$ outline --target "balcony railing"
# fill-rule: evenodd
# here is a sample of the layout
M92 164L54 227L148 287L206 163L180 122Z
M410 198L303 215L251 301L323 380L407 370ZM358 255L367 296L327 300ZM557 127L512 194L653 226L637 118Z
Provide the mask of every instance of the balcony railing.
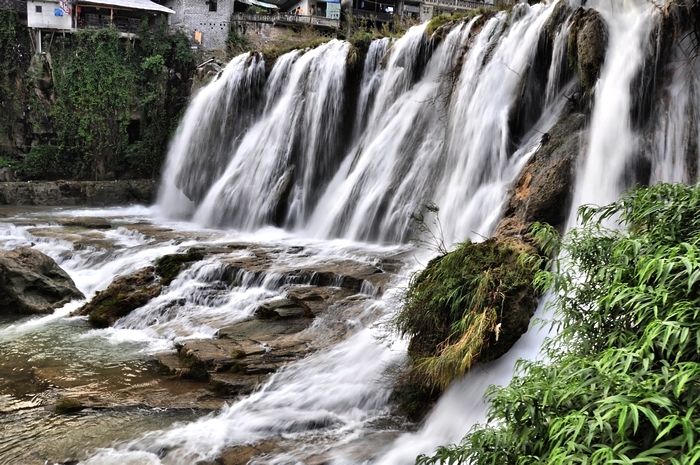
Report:
M299 15L288 13L262 14L236 13L232 16L232 21L239 22L258 22L275 24L279 23L286 24L291 24L308 25L320 27L326 27L339 28L339 19L331 19L319 16L303 15Z
M393 15L390 13L366 11L368 10L352 9L352 15L357 18L369 19L370 20L382 22L391 22Z
M424 0L424 4L428 6L437 6L453 8L460 9L477 9L481 7L492 7L493 4L482 2L484 1L464 0Z

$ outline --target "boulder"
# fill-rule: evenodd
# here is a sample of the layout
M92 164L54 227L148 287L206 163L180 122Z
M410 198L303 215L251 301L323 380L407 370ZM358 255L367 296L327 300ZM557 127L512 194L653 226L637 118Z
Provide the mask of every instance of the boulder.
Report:
M30 247L24 247L8 251L0 251L0 314L5 313L31 314L38 313L49 313L74 299L83 299L84 295L78 290L72 280L65 271L60 268L52 258Z
M135 273L118 278L109 285L105 290L98 292L92 300L75 311L72 315L87 315L90 323L94 326L101 328L111 326L119 319L127 315L134 310L144 305L160 294L163 286L155 273L154 267L147 267Z
M608 41L607 27L603 18L596 10L579 8L574 14L569 37L568 59L570 66L574 68L585 90L591 92L599 77L605 58Z
M522 170L513 187L504 209L504 218L498 226L495 233L496 237L522 236L533 222L544 222L557 226L563 225L567 218L568 206L571 199L575 169L579 154L585 148L582 144L585 139L582 135L586 122L585 114L572 113L559 121L542 139L541 146L530 158Z

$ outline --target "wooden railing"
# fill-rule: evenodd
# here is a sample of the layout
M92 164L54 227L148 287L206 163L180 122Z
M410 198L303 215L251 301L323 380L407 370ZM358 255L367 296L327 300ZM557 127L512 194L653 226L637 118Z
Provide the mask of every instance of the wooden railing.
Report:
M232 21L237 22L258 22L276 24L274 23L293 24L338 28L339 26L339 19L331 19L319 16L299 15L288 13L261 14L239 13L234 13L232 16Z
M366 19L383 22L387 22L391 21L393 17L391 13L378 12L374 12L365 10L353 9L352 11L352 15L357 18L361 18Z
M424 0L424 4L430 6L434 6L454 8L461 9L477 9L481 7L492 7L492 4L488 4L482 1L466 0Z

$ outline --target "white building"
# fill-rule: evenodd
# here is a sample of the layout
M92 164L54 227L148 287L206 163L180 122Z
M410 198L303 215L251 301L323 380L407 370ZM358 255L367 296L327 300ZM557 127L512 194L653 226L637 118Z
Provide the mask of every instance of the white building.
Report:
M149 0L27 0L27 25L36 35L37 53L41 53L41 38L43 32L73 32L78 29L96 29L115 26L122 34L129 35L135 32L143 18L147 17L149 21L167 20L167 16L176 12L164 6Z

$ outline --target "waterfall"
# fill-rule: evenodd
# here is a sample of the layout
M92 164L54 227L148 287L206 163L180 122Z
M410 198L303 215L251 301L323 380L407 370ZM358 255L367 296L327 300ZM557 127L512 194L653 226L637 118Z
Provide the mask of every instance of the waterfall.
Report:
M262 56L246 54L232 60L220 76L193 99L170 149L158 203L168 218L187 218L202 228L217 227L257 234L268 226L330 248L329 242L395 244L407 241L413 234L411 215L431 202L438 206L444 244L493 234L513 182L563 114L577 104L575 93L585 94L567 63L575 8L596 9L607 27L608 45L599 80L584 100L590 109L572 195L572 212L583 203L607 204L635 182L691 181L697 178L700 90L695 62L688 61L689 39L673 45L670 57L661 57L657 41L659 11L644 0L569 2L562 0L544 4L519 3L511 11L476 17L429 38L426 24L410 28L402 38L373 40L357 75L349 74L351 44L336 39L311 50L291 52L278 58L267 77ZM353 331L346 340L323 349L275 374L259 391L205 418L102 449L89 463L191 463L215 459L225 448L269 440L281 447L253 462L270 464L307 463L308 458L334 464L371 463L393 465L412 464L417 454L431 452L436 446L459 440L475 423L485 421L486 404L480 400L488 384L508 382L518 357L534 358L545 334L529 331L507 355L455 382L417 432L398 434L391 423L390 387L380 382L387 366L405 358L405 341L387 340L380 327L397 311L400 292L413 270L405 269L384 296L367 303L367 318L352 318ZM183 338L213 335L217 327L247 318L260 301L279 295L284 286L271 269L266 282L246 282L211 299L207 293L222 267L213 259L192 267L172 284L166 293L117 323L119 329L153 331L158 337ZM636 88L641 81L664 99L658 107L642 111ZM169 311L175 301L193 311L183 316ZM327 339L334 337L322 321L314 330ZM555 14L561 6L568 8L562 19Z

